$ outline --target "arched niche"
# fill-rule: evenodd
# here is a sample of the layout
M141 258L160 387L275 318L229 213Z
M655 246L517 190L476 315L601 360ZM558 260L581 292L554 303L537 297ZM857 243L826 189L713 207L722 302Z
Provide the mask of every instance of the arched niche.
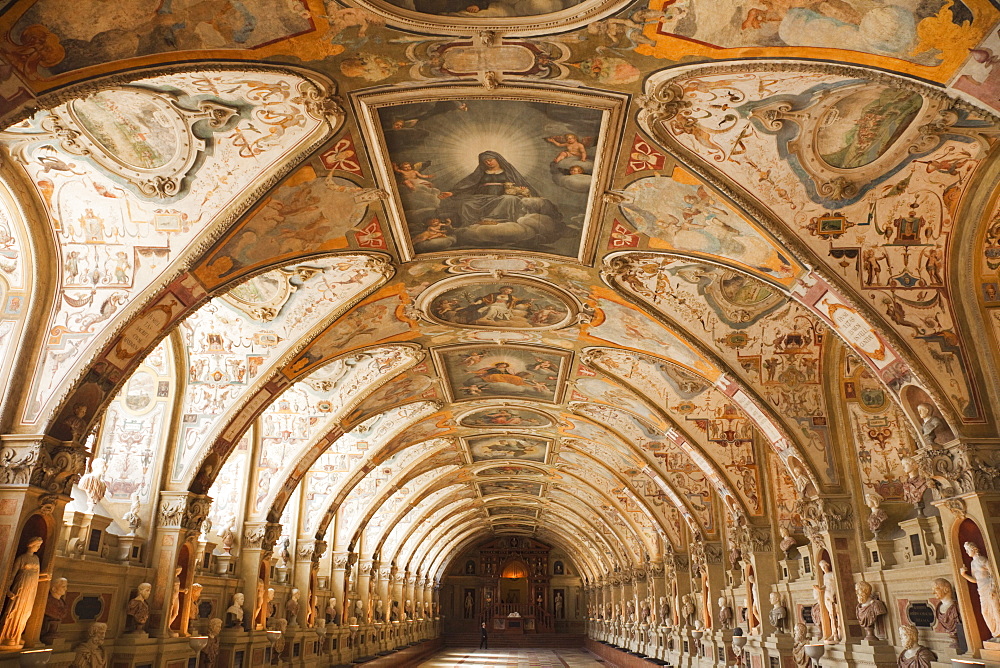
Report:
M953 530L953 539L952 544L953 562L957 567L960 563L956 589L960 600L963 623L971 648L981 648L984 641L993 637L984 615L979 586L974 582L968 580L962 573L972 573L972 558L965 549L966 542L976 546L981 554L987 555L991 553L987 548L985 539L978 524L970 518L965 518L956 524ZM995 564L991 564L995 587L996 570Z

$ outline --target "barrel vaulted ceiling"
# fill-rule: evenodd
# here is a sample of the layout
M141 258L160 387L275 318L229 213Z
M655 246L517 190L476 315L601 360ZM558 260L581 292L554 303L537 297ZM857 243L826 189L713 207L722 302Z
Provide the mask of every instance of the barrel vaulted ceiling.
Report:
M71 14L56 0L0 2L4 166L0 170L0 357L7 380L0 402L3 432L91 441L95 456L105 459L113 514L166 489L210 495L215 533L239 522L280 522L287 536L320 538L433 577L466 545L491 534L526 533L568 549L587 578L719 536L725 526L799 528L796 501L845 492L853 479L887 499L900 497L901 457L922 443L996 435L1000 275L997 183L997 6L984 0L881 3L710 3L705 0L600 1L248 0L77 2Z

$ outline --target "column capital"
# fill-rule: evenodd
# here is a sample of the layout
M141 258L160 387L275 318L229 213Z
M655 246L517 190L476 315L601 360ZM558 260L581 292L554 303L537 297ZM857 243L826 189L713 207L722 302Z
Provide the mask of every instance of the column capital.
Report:
M267 553L272 551L276 542L281 535L281 525L273 522L249 522L244 525L242 544L244 549L257 549Z
M306 540L297 542L296 551L296 556L298 561L318 561L325 552L327 545L326 541L318 540Z
M89 453L84 446L73 441L60 441L46 435L9 434L0 436L0 486L23 487L33 486L44 490L50 494L70 496L74 485L84 473Z
M160 496L160 501L156 518L156 527L162 529L178 529L189 534L198 535L211 507L212 499L206 495L195 494L187 491L161 491Z
M345 570L348 566L350 562L350 553L345 551L338 551L332 553L333 568L336 570Z

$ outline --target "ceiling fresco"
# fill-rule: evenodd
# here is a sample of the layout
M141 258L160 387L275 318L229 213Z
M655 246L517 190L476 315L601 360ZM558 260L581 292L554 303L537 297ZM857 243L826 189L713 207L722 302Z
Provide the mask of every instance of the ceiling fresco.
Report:
M1000 82L993 70L1000 10L987 0L811 3L583 0L209 0L167 3L78 1L71 17L56 0L13 0L0 15L0 144L8 159L0 168L0 362L4 378L0 423L9 433L86 441L106 464L110 511L121 524L137 498L151 519L157 486L211 496L212 541L240 523L279 523L290 541L307 536L426 575L443 572L455 549L491 535L529 535L569 550L590 577L722 539L730 528L803 530L802 504L859 489L902 504L906 456L963 439L995 438L1000 332L1000 196L994 187Z

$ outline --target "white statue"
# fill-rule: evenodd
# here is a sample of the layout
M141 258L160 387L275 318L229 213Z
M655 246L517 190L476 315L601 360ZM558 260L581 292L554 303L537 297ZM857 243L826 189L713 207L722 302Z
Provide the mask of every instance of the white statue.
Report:
M285 602L285 615L288 622L294 624L298 614L300 606L300 591L296 588L292 588L289 599Z
M0 632L0 646L9 647L22 647L21 638L34 607L38 583L41 578L40 563L37 553L43 543L43 538L36 536L29 539L25 547L25 552L16 558L12 567L12 580L7 592L7 601L6 612Z
M772 607L769 613L769 621L777 633L784 633L788 612L786 607L783 603L781 593L772 591L769 596L769 599Z
M971 542L967 542L963 545L967 555L971 557L971 573L964 565L960 570L961 576L966 580L977 585L982 615L993 636L989 641L994 642L1000 642L1000 594L997 590L996 580L988 559L980 553L978 546Z
M182 567L175 567L175 576L172 584L171 599L171 603L168 615L168 619L167 628L170 629L180 613L180 593L187 590L182 589L182 585L180 575L182 571ZM176 637L178 633L171 631L171 636Z
M564 602L563 597L561 592L556 592L554 599L554 610L556 618L561 619L563 618L564 608Z
M97 503L105 498L107 490L107 483L102 479L106 468L106 462L102 459L93 459L91 466L91 471L81 477L78 486L86 493L87 499L87 513L93 514L96 507Z
M89 627L87 640L77 646L74 658L69 668L107 668L107 658L103 646L107 630L107 623L95 622Z
M787 555L787 552L796 545L796 541L790 534L789 529L783 525L779 527L779 534L781 539L779 545L780 550Z
M141 514L141 506L139 494L137 493L133 495L131 504L129 510L124 516L125 521L127 522L130 530L129 535L135 536L142 523Z
M231 554L236 537L235 530L236 519L234 514L228 513L223 523L223 531L219 534L225 554Z
M829 618L830 627L828 635L822 640L832 643L839 642L840 638L840 631L839 616L837 606L837 588L836 577L829 562L824 559L819 564L822 575L822 602Z
M244 611L243 606L246 598L242 592L236 592L232 598L232 603L226 611L227 617L227 627L242 627L244 622Z
M732 629L733 613L731 606L729 606L725 596L720 596L717 601L719 609L719 620L721 628L727 630Z

